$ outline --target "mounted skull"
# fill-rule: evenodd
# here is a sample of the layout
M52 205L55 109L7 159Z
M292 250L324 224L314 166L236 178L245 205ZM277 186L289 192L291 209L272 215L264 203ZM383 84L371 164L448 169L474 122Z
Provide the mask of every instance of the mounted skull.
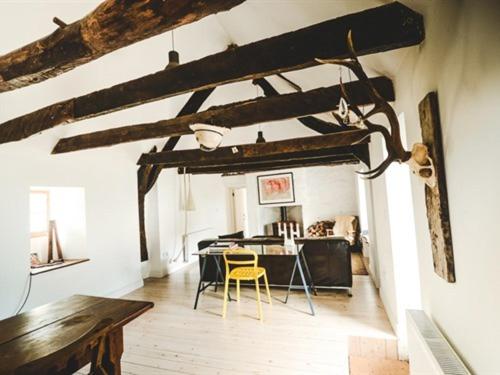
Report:
M364 86L374 106L367 114L363 114L359 107L351 101L342 80L340 81L341 93L341 97L349 104L349 108L359 120L357 123L348 125L348 126L363 127L369 131L368 135L377 132L381 134L384 138L388 156L379 166L366 172L357 172L364 175L369 179L373 179L381 175L389 166L392 162L407 163L414 174L422 178L427 185L432 188L436 185L435 171L432 159L430 158L428 149L424 144L418 143L414 144L410 153L403 147L400 134L400 126L396 113L392 107L377 91L368 77L359 61L354 49L351 30L347 37L347 43L350 57L344 60L338 59L315 59L319 62L325 64L334 64L344 66L350 69ZM389 122L390 130L382 125L371 122L369 118L378 113L384 114ZM334 113L335 118L340 122L341 127L346 125L338 120L343 120L339 115ZM341 109L345 112L345 108Z
M429 153L427 146L421 143L415 143L412 148L411 155L412 155L407 162L413 174L414 174L422 178L426 185L427 185L431 188L435 188L437 182L435 170L434 165Z

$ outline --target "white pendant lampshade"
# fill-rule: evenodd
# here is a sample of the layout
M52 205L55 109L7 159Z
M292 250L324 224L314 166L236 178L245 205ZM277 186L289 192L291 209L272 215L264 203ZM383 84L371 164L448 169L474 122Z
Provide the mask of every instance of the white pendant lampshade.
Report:
M229 133L230 129L225 127L216 126L203 124L196 124L190 125L190 129L194 132L197 142L200 144L200 149L208 152L213 151L218 148L222 141L223 136Z
M194 199L192 194L191 181L191 175L188 175L188 181L187 194L187 198L185 202L185 210L188 211L195 211L196 208L195 205Z

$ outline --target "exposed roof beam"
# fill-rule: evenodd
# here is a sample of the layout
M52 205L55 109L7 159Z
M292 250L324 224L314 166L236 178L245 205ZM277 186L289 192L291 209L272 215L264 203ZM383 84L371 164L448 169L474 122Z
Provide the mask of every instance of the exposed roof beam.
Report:
M250 163L239 165L230 165L207 167L192 167L186 168L186 173L193 174L238 174L285 169L319 166L329 166L349 164L358 164L359 160L351 155L339 155L337 156L331 156L314 159L301 159L286 161L280 161L261 163ZM183 172L183 168L179 168L177 173L182 174Z
M140 166L137 172L138 190L139 231L140 233L140 245L141 261L147 261L148 257L145 216L145 196L153 187L161 173L162 167L158 165L143 165L145 166ZM212 92L214 88L194 92L177 115L181 116L198 111L203 103ZM162 149L163 152L168 151L172 151L178 143L180 137L170 137ZM157 150L156 146L151 149L151 152L156 152Z
M254 99L211 108L206 111L162 121L152 123L121 127L61 139L52 150L54 154L114 145L122 143L169 136L178 136L192 133L188 125L199 123L223 126L231 128L300 117L311 114L322 113L336 109L341 94L340 85L327 88L321 88L309 91ZM358 80L346 84L346 89L352 102L359 105L372 103L362 84ZM371 79L374 85L382 96L388 100L393 100L394 96L392 82L387 78L381 77Z
M329 134L334 132L345 131L345 128L340 127L333 123L325 121L313 116L306 116L297 118L298 121L310 129L317 132L321 134ZM264 78L254 79L253 83L261 88L266 96L269 97L280 95L280 93ZM395 99L386 99L388 102ZM394 97L394 92L392 89L392 94Z
M143 154L138 161L139 165L156 164L162 164L164 168L198 166L210 166L276 160L290 160L300 158L313 158L338 154L338 147L351 146L360 142L368 142L368 130L352 130L334 134L310 137L299 138L263 143L221 147L212 152L204 152L198 149Z
M189 114L196 113L209 96L216 88L210 88L193 93L178 114L177 117L181 117ZM145 166L141 166L138 172L140 177L143 173L147 173L147 177L144 181L141 176L139 179L145 182L142 188L145 194L149 192L156 182L161 172L162 166L152 166L151 169L147 169L141 172ZM172 151L176 146L180 139L180 135L176 137L170 137L162 148L161 152ZM156 152L156 149L151 152Z
M60 27L51 34L43 38L0 57L0 92L7 91L37 83L58 75L93 60L115 50L186 24L194 22L211 14L228 10L245 0L169 0L127 1L105 0L93 11L82 19L67 25L55 16L54 21Z
M17 141L58 125L76 121L160 99L227 83L258 78L277 73L309 67L317 64L315 58L344 58L348 56L346 37L348 31L352 29L357 55L363 55L391 50L418 44L424 39L424 30L422 16L401 4L396 2L390 4L341 17L315 25L219 53L188 63L82 96L54 104L31 113L6 122L0 125L0 143Z

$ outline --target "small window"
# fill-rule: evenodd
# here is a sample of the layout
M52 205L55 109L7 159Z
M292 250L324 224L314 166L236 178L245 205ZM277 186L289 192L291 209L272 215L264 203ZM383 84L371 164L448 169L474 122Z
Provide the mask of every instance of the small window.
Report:
M50 192L47 190L31 190L30 195L30 226L31 238L48 236L48 225L50 217Z
M85 194L84 188L76 187L31 187L29 196L30 208L30 246L32 274L40 273L78 263L87 260L86 241Z

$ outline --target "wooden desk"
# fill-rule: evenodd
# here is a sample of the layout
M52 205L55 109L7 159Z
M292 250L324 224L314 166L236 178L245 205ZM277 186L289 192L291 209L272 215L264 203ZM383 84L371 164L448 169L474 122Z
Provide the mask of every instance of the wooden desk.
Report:
M303 252L303 247L297 244L292 252L288 254L276 254L275 257L284 256L293 256L295 259L289 284L286 296L283 303L287 303L292 286L296 270L298 269L303 289L304 289L309 305L311 311L311 315L315 316L314 306L310 295L310 291L317 295L317 294L307 262ZM216 289L220 277L221 281L224 282L225 274L222 270L219 259L223 254L224 248L208 248L210 249L200 250L192 255L199 255L201 266L200 278L195 299L194 309L197 309L198 302L200 294L214 282L212 281L205 285L203 285L205 275L207 260L208 256L212 256L215 262L217 268L215 281ZM262 241L256 243L253 239L247 240L239 240L238 244L255 244L262 245ZM276 244L276 241L273 242L267 241L267 244ZM221 241L217 240L218 243L227 243L228 241ZM227 295L230 302L232 300L230 294ZM305 272L302 267L304 264ZM308 281L306 281L306 276L307 275Z
M123 326L154 306L152 302L124 300L76 295L69 298L42 306L25 313L0 321L0 374L35 374L39 375L50 374L72 374L90 362L100 363L100 368L94 370L96 374L121 374L120 360L123 350Z

